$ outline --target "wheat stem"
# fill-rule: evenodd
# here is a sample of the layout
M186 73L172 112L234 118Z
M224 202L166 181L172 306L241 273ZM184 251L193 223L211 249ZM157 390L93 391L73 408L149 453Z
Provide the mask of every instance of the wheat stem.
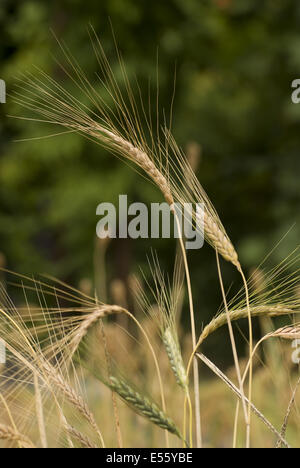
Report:
M237 377L242 398L242 402L244 413L245 421L247 429L247 435L249 432L249 427L250 423L249 418L249 414L247 415L246 403L243 384L241 374L238 356L236 346L233 329L231 321L225 292L222 277L218 252L216 252L216 256L218 273L222 294L226 315L232 349L234 360Z
M36 372L34 372L34 382L35 394L36 412L38 425L39 429L41 444L44 449L48 448L46 431L45 426L43 407L43 404L40 389L39 382L39 378Z
M243 398L239 390L223 372L205 356L201 353L197 353L197 357L203 361L217 376L223 380L230 389L241 399ZM278 437L285 447L291 448L288 443L274 427L256 407L251 402L251 411L258 416L269 429ZM247 405L249 402L246 396L245 397Z
M173 210L179 234L179 241L183 258L188 292L190 315L191 327L192 339L192 343L193 349L195 349L196 343L196 332L193 300L192 289L189 269L186 252L183 241L182 236L180 229L180 224L175 210ZM200 399L199 376L199 370L198 363L195 358L193 361L194 386L195 402L195 411L196 429L196 433L197 447L202 448L201 422L200 405Z

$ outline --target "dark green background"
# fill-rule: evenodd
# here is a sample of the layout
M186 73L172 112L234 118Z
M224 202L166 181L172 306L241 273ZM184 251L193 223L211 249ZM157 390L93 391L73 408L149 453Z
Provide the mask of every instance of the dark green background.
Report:
M113 45L109 17L131 76L136 75L145 93L148 77L155 77L157 48L159 52L160 102L162 108L169 108L173 87L175 63L177 68L177 79L173 133L182 148L192 140L202 145L202 157L198 175L214 204L248 271L260 262L276 243L299 218L299 188L300 106L291 104L291 81L300 76L300 3L292 0L151 0L25 1L1 0L0 13L0 78L5 79L10 92L19 73L32 70L38 64L51 73L54 68L52 54L56 54L58 47L51 34L50 28L66 43L90 77L97 68L87 31L88 23L92 22L114 67ZM93 258L96 222L95 207L102 201L115 201L119 193L128 193L132 201L159 201L160 196L155 189L123 164L98 147L78 136L70 135L45 140L16 143L12 140L45 135L49 129L6 117L19 112L8 97L7 105L1 105L0 150L0 248L10 269L27 274L49 273L76 286L82 278L93 277ZM157 249L164 268L171 270L174 244L167 241L114 241L108 249L108 280L125 276L147 264L146 256L152 247ZM190 256L199 325L214 315L221 300L218 287L213 251L209 246ZM271 262L276 264L299 243L299 222L273 255ZM233 280L240 281L230 265L224 265L226 286Z

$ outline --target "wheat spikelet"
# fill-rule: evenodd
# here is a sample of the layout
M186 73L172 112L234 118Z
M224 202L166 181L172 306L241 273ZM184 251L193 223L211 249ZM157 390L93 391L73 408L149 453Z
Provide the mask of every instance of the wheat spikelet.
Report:
M182 294L182 265L181 258L177 255L175 263L172 285L166 279L161 269L157 256L152 254L152 262L148 261L154 282L154 286L148 285L151 291L157 307L153 307L153 304L149 300L141 285L137 282L134 292L141 307L152 317L157 321L162 340L164 345L174 374L178 385L188 393L188 376L184 364L179 343L177 328L177 320L178 310L181 306Z
M32 442L25 436L16 431L12 428L8 426L1 424L0 425L0 438L1 440L5 440L13 442L20 442L24 448L36 448Z
M162 338L164 343L167 354L178 385L182 387L186 393L188 390L188 379L185 367L183 361L181 351L178 344L176 339L174 337L170 327L165 330Z
M176 143L169 129L164 126L162 130L158 128L155 136L151 120L144 113L144 103L141 102L143 118L142 118L125 70L123 62L119 59L126 93L122 93L97 35L92 28L90 35L94 37L92 41L95 54L103 76L102 83L108 99L112 101L116 109L110 108L105 100L94 88L79 65L65 47L59 43L60 47L69 69L61 66L63 73L76 84L82 95L82 99L78 100L60 84L37 67L35 75L28 73L21 79L13 98L16 103L42 117L44 122L59 125L70 131L78 132L122 157L131 161L145 171L159 189L170 206L176 201L182 205L186 203L203 203L205 207L205 238L225 259L231 262L240 270L240 265L236 251L223 226L217 213L196 176L191 166ZM149 135L145 136L143 127L147 127ZM171 149L174 157L168 157ZM165 140L161 140L161 130ZM88 104L84 103L87 98Z
M114 377L110 377L110 382L108 385L131 407L138 413L148 419L154 424L165 430L166 430L182 439L179 430L171 419L153 402L148 398L140 394L135 390L130 387L127 383L120 379Z

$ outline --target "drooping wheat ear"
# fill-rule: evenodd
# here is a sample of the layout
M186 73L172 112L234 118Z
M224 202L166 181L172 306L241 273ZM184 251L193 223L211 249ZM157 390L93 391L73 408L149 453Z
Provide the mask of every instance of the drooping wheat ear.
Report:
M5 440L13 442L20 442L24 448L36 448L34 444L31 442L29 438L20 433L16 431L12 428L6 425L0 424L0 438L1 440Z
M81 396L76 393L76 392L56 369L51 365L47 362L43 360L43 371L47 376L48 378L62 393L66 398L79 412L89 423L98 435L104 448L105 445L104 442L103 437L100 431L93 415L86 404Z
M180 387L182 387L185 392L188 393L188 379L181 352L179 345L172 332L170 327L165 330L162 337L169 360L177 382Z
M81 444L82 448L91 449L96 449L97 447L90 439L70 425L66 424L65 427L65 429L71 437L78 441Z
M275 317L278 316L291 315L297 313L297 310L290 308L285 307L279 304L280 305L267 305L255 306L250 308L252 317L263 316ZM207 337L223 326L227 324L227 318L226 313L222 313L213 319L203 330L200 336L197 346L198 348L207 338ZM235 321L249 317L248 316L248 309L246 308L239 309L230 311L230 320Z
M91 107L97 107L97 112L93 112L83 103L75 100L70 93L43 71L37 69L37 75L27 74L25 80L21 80L21 84L16 86L22 90L14 94L13 98L16 103L43 117L45 122L51 123L81 134L122 157L133 162L143 170L160 190L168 204L172 205L174 201L168 180L168 164L162 165L158 155L159 149L151 149L148 145L141 132L140 123L136 115L130 115L129 109L125 108L125 99L119 96L115 88L111 90L111 95L117 107L118 117L112 109L107 110L107 105L89 82L86 76L84 76L85 83L80 90L83 96L88 98ZM115 79L108 70L104 70L107 80ZM75 74L72 78L79 81L75 69ZM68 52L64 50L65 57L69 60ZM77 67L72 63L71 68ZM134 99L132 94L129 98ZM71 75L67 73L68 78Z
M182 439L180 432L173 421L153 402L147 397L143 396L131 387L124 381L120 379L114 377L110 377L110 381L108 385L136 412L149 420L154 424L165 430L166 430Z
M131 143L123 138L117 135L110 131L102 130L106 135L110 137L113 143L119 151L123 153L124 156L128 158L135 163L144 170L157 186L160 190L168 204L171 205L175 202L174 201L170 188L170 186L166 178L162 173L156 166L152 160L145 151L135 146Z
M64 46L59 44L67 66L61 66L61 70L69 80L73 81L81 93L82 99L78 100L60 84L44 72L36 68L35 73L28 73L21 79L13 98L16 103L42 117L44 122L61 126L70 131L79 133L99 144L110 149L118 155L133 162L143 170L160 190L170 206L177 200L180 204L189 203L203 203L205 207L205 238L226 260L231 261L238 269L240 265L237 254L216 212L193 170L174 140L169 129L163 129L165 142L161 141L159 133L155 136L151 120L144 112L144 103L137 103L123 63L120 59L120 66L126 91L122 93L101 44L94 31L92 29L94 51L103 76L100 80L109 100L114 104L110 108L106 101L95 89L80 66ZM171 150L174 158L168 157ZM149 134L145 135L145 127Z
M283 339L289 340L300 339L300 326L298 325L292 325L294 326L289 326L283 327L269 334L270 337L279 337Z
M228 237L220 227L214 219L210 214L205 212L204 215L204 226L205 234L208 240L213 246L218 253L226 260L232 263L239 270L241 268L237 253L233 245Z
M94 325L97 321L111 315L116 315L128 312L123 309L123 308L116 305L104 305L101 306L91 313L88 314L82 318L82 322L80 324L74 332L74 335L70 343L70 356L73 356L77 349L81 341L86 335L90 327Z
M173 136L168 132L168 142L175 158L169 160L170 170L170 182L171 190L175 200L181 204L192 203L193 205L202 203L204 211L204 219L203 234L207 242L226 260L230 262L240 270L240 264L237 253L213 205L184 154L178 146ZM193 213L194 217L193 222L194 228L199 230L199 226L195 217L195 213Z

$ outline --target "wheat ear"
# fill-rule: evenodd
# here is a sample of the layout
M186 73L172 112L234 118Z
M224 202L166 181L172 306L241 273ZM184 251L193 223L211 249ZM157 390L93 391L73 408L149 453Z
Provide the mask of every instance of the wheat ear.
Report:
M52 366L49 363L45 362L43 364L43 370L46 374L49 379L62 393L71 404L78 409L78 410L82 415L89 423L98 435L100 439L102 446L105 447L104 439L100 431L93 415L84 401L81 396L77 394L75 390L67 383L59 372Z
M292 326L286 326L279 329L269 334L269 337L279 337L283 339L289 340L300 339L300 326L298 325L294 325Z
M67 424L65 426L65 430L67 431L69 435L79 442L81 444L82 448L91 449L96 449L97 447L91 440L79 431L74 428L74 427Z
M131 387L124 381L120 379L114 377L110 377L110 381L108 384L127 404L139 414L143 416L152 422L152 423L182 439L179 430L171 419L153 402L147 397L143 396Z
M100 320L108 316L112 315L116 315L126 313L125 309L122 308L116 305L105 305L101 306L91 313L87 314L82 320L81 324L77 328L72 339L71 344L70 342L71 348L70 357L72 357L76 351L81 341L86 335L90 327Z
M179 386L183 388L183 389L187 394L188 388L188 379L182 356L181 351L178 344L176 339L174 337L170 327L165 330L162 338L169 360L177 382Z
M0 424L0 438L1 440L5 440L13 442L20 442L24 448L36 448L29 438L25 436L17 431L16 432L13 428L6 425Z
M251 314L252 317L265 316L273 317L296 314L294 313L298 312L290 308L285 307L279 304L280 305L267 305L255 306L250 308ZM226 313L222 313L216 317L207 325L206 325L201 334L199 340L197 344L197 348L213 333L220 328L227 324L227 318ZM231 321L237 321L248 317L248 308L240 308L242 309L232 310L229 313Z

